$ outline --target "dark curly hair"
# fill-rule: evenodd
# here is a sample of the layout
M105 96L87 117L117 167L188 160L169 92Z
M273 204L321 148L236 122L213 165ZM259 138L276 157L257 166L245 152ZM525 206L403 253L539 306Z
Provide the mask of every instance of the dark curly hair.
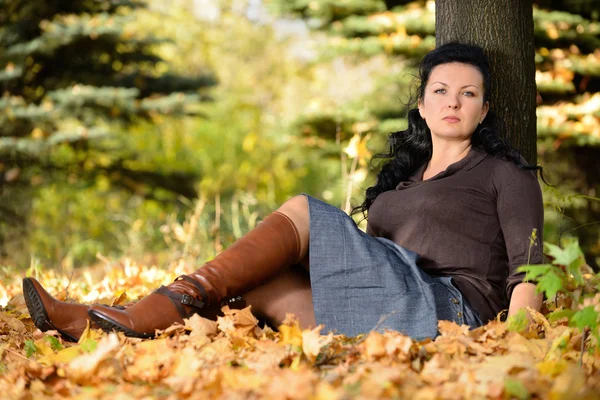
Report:
M408 110L408 129L391 133L388 142L388 152L374 155L372 162L377 159L390 159L382 167L378 174L376 184L366 190L366 197L363 203L353 209L352 214L360 212L366 217L369 209L379 194L393 189L402 181L407 179L421 166L431 158L432 152L432 144L431 133L425 121L420 115L417 108ZM478 46L456 43L448 43L437 48L428 53L421 61L419 69L419 85L417 89L417 99L422 99L430 75L434 67L443 64L457 62L471 65L477 68L482 74L484 86L484 102L489 101L490 95L490 79L489 62L482 49ZM493 112L489 111L482 123L478 125L471 138L472 147L492 155L514 163L521 169L542 171L542 167L527 164L519 153L502 139L497 133L497 120ZM414 103L414 99L409 105Z

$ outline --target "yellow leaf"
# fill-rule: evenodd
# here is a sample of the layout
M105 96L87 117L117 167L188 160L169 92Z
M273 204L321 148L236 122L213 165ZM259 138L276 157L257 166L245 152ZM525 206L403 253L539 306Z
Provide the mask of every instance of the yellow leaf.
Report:
M364 342L364 347L366 356L371 359L381 357L385 355L386 353L385 345L386 341L383 335L378 332L374 331L369 333Z
M293 371L297 371L300 369L301 355L299 354L294 357L292 362L290 366L290 369Z
M302 331L299 325L299 321L289 314L288 314L283 324L279 328L280 335L281 339L280 344L285 345L290 345L300 347L302 346Z
M384 336L386 339L385 348L388 355L396 354L398 356L408 356L413 346L413 342L411 338L402 334L395 332L390 331L385 333ZM405 357L401 357L402 359L407 358Z
M127 300L127 296L126 291L123 291L118 297L118 298L112 300L110 304L111 308L112 307L116 305L120 305ZM141 220L137 220L134 224L135 225L138 221L142 221ZM135 226L134 229L135 231Z
M201 336L213 336L217 334L217 322L202 317L195 313L193 316L185 320L185 327L190 330L190 338L195 338Z
M507 338L508 346L512 353L522 353L531 356L536 360L542 360L546 356L548 347L548 341L543 339L528 339L517 333L512 332Z
M553 377L561 373L568 367L568 363L564 360L559 360L553 361L545 360L540 362L536 364L536 368L543 374L548 375Z
M127 372L130 377L147 381L154 381L164 374L167 374L179 355L173 351L170 339L156 339L158 340L144 341L137 344L135 357L133 357L131 365L128 365Z
M303 352L310 361L313 362L315 361L322 348L330 343L333 339L333 335L331 332L329 335L325 336L320 335L320 331L323 329L324 325L320 325L315 328L311 330L306 330L302 332L302 344Z
M54 352L48 342L42 338L35 341L36 352L38 355L45 356L49 356L54 355Z
M566 344L568 344L572 334L572 329L568 328L562 332L560 336L553 340L551 345L545 357L545 360L553 361L562 359L563 354L566 350Z
M467 335L469 331L469 326L465 325L458 325L453 321L439 320L438 323L438 328L441 336L446 336L453 337Z
M70 363L74 359L83 353L82 349L78 345L73 346L61 349L52 359L55 363Z
M421 372L421 378L426 382L432 384L440 384L449 380L452 375L452 370L448 366L445 360L444 356L438 353L433 355L433 356L430 360L426 362Z
M68 365L69 375L77 382L85 382L91 380L93 375L101 362L110 357L117 351L120 346L120 343L117 334L111 332L108 336L104 336L98 344L96 350L91 353L82 355L73 359Z
M252 315L250 306L249 306L241 310L235 309L231 309L227 306L223 306L222 310L225 316L217 318L217 325L218 329L225 333L230 338L240 338L254 333L258 323L258 320Z
M270 341L260 341L255 344L254 351L248 354L245 358L245 366L257 372L262 373L276 372L280 370L280 364L289 357L289 351L285 348L269 340Z
M95 330L91 329L90 322L88 319L87 324L87 325L84 331L78 341L79 346L80 345L84 343L88 340L98 340L103 337L103 333L99 330Z
M581 398L581 394L585 387L585 375L583 371L574 365L570 365L564 372L554 379L554 381L548 397L552 400L573 399Z
M472 366L472 371L477 381L491 385L495 383L498 384L503 384L506 376L510 373L513 368L518 369L531 369L534 365L533 361L530 356L522 353L513 353L502 356L489 356L480 364Z
M173 370L171 374L174 377L186 377L188 378L197 377L199 372L199 368L202 366L203 360L198 357L198 353L192 348L186 346L179 355L176 360L177 364Z

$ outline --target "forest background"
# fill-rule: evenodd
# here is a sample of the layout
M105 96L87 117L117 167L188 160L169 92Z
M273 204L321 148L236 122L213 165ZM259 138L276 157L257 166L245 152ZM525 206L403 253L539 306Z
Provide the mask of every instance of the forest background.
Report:
M435 46L434 1L396 1L391 8L383 1L174 0L167 3L153 0L98 2L7 1L0 14L0 266L5 274L17 269L49 267L63 272L126 255L144 264L165 265L177 258L197 263L211 257L255 225L257 221L294 194L306 192L348 210L362 201L365 189L373 183L376 166L369 163L373 154L384 151L388 133L405 128L406 103L413 88L417 61ZM597 198L600 185L600 18L596 1L536 1L534 7L538 104L538 160L551 187L543 184L546 213L544 241L559 244L565 237L578 237L588 263L597 270L600 260L600 203Z

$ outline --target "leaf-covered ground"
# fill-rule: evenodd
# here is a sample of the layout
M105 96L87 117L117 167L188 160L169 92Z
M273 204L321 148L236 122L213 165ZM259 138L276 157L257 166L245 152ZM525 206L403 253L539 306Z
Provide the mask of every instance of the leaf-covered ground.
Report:
M519 333L509 330L507 324L495 321L474 331L448 322L440 322L441 335L434 341L416 342L394 331L374 332L354 338L330 334L321 336L320 329L301 331L292 316L277 332L259 326L249 310L224 310L226 315L215 322L195 316L185 322L185 326L174 326L161 333L156 340L131 339L118 334L87 330L78 344L65 342L54 332L43 333L36 329L29 317L21 291L20 277L0 281L0 299L10 300L0 312L0 397L13 399L76 398L127 399L131 398L318 399L385 398L428 399L600 399L600 352L587 350L596 343L586 342L586 350L582 353L582 334L562 322L549 323L542 314L536 314L536 324L529 332ZM175 265L167 271L125 261L91 270L80 271L73 278L58 276L52 271L40 274L39 279L46 288L60 299L113 304L131 301L186 271L184 264Z

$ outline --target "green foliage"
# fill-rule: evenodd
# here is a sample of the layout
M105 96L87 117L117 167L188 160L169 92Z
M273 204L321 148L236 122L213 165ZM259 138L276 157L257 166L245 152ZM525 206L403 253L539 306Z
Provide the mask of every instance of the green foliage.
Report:
M599 175L595 173L600 150L600 94L596 93L600 83L600 54L597 50L600 30L597 11L591 12L593 6L563 1L537 1L533 13L536 48L536 83L542 104L537 108L538 152L548 183L557 184L562 193L584 193L594 195L600 188ZM269 0L283 16L303 17L310 27L327 33L329 40L320 52L321 60L328 62L351 56L357 69L368 64L378 57L385 57L410 77L414 70L410 70L421 58L424 53L434 48L435 10L433 1L414 1L399 7L386 8L384 2L364 2L363 7L349 1L338 7L329 0L299 0L291 1ZM355 104L362 104L368 112L360 118L349 104L344 104L340 112L321 108L319 113L300 116L301 127L311 126L315 132L329 132L337 125L343 128L359 120L373 122L378 133L385 134L401 129L406 123L398 93L408 93L410 85L390 83L388 91L377 88L358 98ZM545 229L551 241L559 241L564 225L571 225L576 232L592 266L596 269L600 262L600 252L597 242L596 227L587 225L599 220L600 208L589 199L565 205L565 221L559 221L551 214ZM393 67L381 67L378 71L383 77L396 75ZM588 10L583 16L577 13L583 10ZM378 75L372 72L370 79Z
M562 249L558 246L548 243L545 244L547 254L553 258L553 264L565 266L567 274L573 277L576 285L581 285L585 283L582 276L581 269L585 264L584 256L577 241L573 240L567 242L566 246Z
M553 265L528 265L521 267L521 271L527 272L525 280L530 280L537 281L539 292L544 292L547 298L553 298L556 296L557 292L563 289L563 281L567 279L567 276L561 268Z
M91 339L87 339L82 343L81 344L81 348L85 351L89 353L90 353L96 350L98 344L96 340Z
M153 155L141 154L129 131L142 124L168 116L172 117L202 116L201 105L209 97L201 92L215 85L216 79L199 63L193 74L176 74L159 54L166 41L150 32L142 33L133 27L145 5L136 1L93 2L80 0L72 2L55 2L10 0L0 10L0 90L4 94L0 100L0 189L0 244L3 255L9 252L4 246L25 227L35 231L37 227L29 217L37 212L30 199L37 200L38 190L57 185L94 186L98 179L106 179L114 192L143 193L151 197L161 191L171 200L179 195L196 196L194 185L199 173L188 169L163 171L152 166L142 169L135 165L136 160ZM11 253L27 255L29 248L23 247L10 249ZM146 135L145 140L156 141L161 138L152 139Z
M56 351L63 349L63 346L58 339L52 336L46 335L44 336L44 340L48 342L53 350Z
M527 313L525 309L520 309L517 313L507 318L507 322L506 320L508 330L514 332L518 332L520 333L526 331L529 325L529 320L527 316Z
M357 15L367 15L376 12L384 11L386 8L384 1L378 0L319 0L321 1L305 0L277 1L270 0L266 2L278 12L310 19L313 26L322 26L349 17Z
M552 264L536 265L528 265L520 267L519 271L526 273L525 280L537 281L538 292L544 292L547 298L551 299L555 298L558 292L566 293L579 289L586 289L590 282L583 278L584 273L589 275L592 271L586 263L585 259L578 242L576 239L566 239L563 248L549 243L544 243L545 248L545 252L552 260Z
M510 378L508 378L504 381L504 385L505 393L511 398L515 398L521 400L527 400L531 398L531 396L526 388L523 383L518 380Z
M247 1L214 1L220 16L209 21L189 0L134 2L123 1L54 3L12 0L0 13L0 87L8 94L0 98L0 244L0 255L23 267L29 264L29 256L51 266L71 267L95 262L97 254L141 256L159 252L158 263L184 253L201 259L210 256L252 227L258 219L296 193L306 191L344 208L359 203L373 175L366 175L365 156L350 158L344 151L354 137L369 138L365 142L371 154L384 150L387 133L405 128L406 102L417 60L434 46L434 3L419 1L388 9L381 0L359 1L304 0L264 2L288 16L299 17L329 35L303 35L286 37L273 28L271 16L257 23L247 19ZM597 21L571 12L555 12L542 5L535 10L537 84L545 103L538 108L539 148L545 157L573 145L589 148L597 145L598 98L586 93L585 84L594 87L598 74L598 56L589 49L597 35ZM568 221L556 223L558 213L550 212L544 238L557 243L565 225L583 238L580 242L587 253L594 251L593 226L585 226L595 211L590 201L579 197L560 211ZM594 193L594 179L572 165L585 159L579 153L567 163L544 162L546 177L556 169L558 178L549 180L578 193ZM552 267L540 274L544 288L560 293L558 282L568 279ZM11 239L28 234L29 244L12 244ZM298 47L311 53L297 56ZM563 179L566 170L577 178ZM586 159L597 160L594 152Z
M24 348L26 352L26 357L29 358L38 351L33 340L26 340L24 346Z
M52 149L52 156L61 169L50 174L39 173L37 192L29 208L30 244L28 251L14 250L12 254L31 254L49 264L59 260L63 268L94 263L98 254L115 258L124 254L140 258L150 253L156 254L156 262L163 263L182 254L204 260L252 228L257 221L293 195L303 191L326 196L340 204L344 192L340 179L340 144L332 151L290 129L291 122L302 108L321 92L322 82L314 85L311 67L293 60L288 54L287 43L277 39L270 26L254 24L222 1L220 19L209 24L200 23L181 1L161 10L162 2L156 2L150 10L138 10L130 28L143 37L150 33L169 40L155 50L174 74L195 74L207 68L214 70L221 84L211 91L212 102L203 105L198 109L186 108L184 118L150 112L150 120L138 120L127 126L119 126L105 135L99 131L96 140L89 143L83 153L67 138ZM127 111L129 106L141 108L155 97L129 103L127 99L137 96L138 91L109 91L97 99L87 86L80 85L78 96L68 96L68 91L60 93L73 109L91 107L108 109L114 104ZM179 100L178 104L165 104L166 108L189 107L184 95L174 94L157 98ZM201 111L205 118L194 117L192 112ZM203 204L201 212L195 213L197 204ZM244 38L232 42L231 37Z
M590 305L574 313L570 318L570 325L576 327L583 332L586 328L593 332L597 331L600 313L595 310L594 306Z
M545 294L549 308L552 312L548 316L549 321L556 321L563 318L567 318L569 325L578 329L582 332L589 332L600 340L599 324L600 320L600 314L597 310L600 306L600 273L595 273L586 263L582 252L577 240L566 240L562 248L545 242L545 247L548 257L552 258L552 264L544 265L528 265L519 267L519 271L526 273L525 281L537 281L537 291ZM519 331L521 319L517 318L512 322L515 331Z

